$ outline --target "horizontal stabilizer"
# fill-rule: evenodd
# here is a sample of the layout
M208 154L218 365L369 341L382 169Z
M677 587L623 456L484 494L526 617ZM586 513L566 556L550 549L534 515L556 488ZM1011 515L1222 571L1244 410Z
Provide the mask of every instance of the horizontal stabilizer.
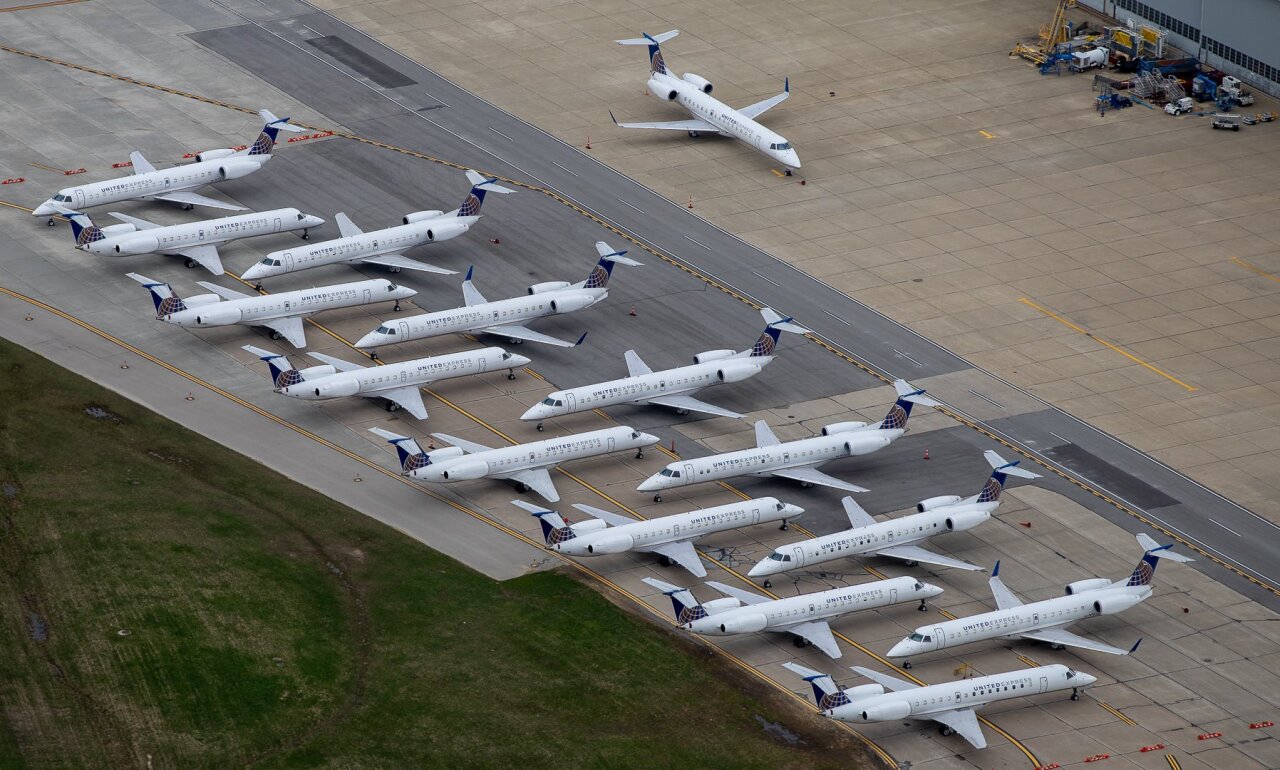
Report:
M810 333L810 330L794 322L794 319L790 317L783 317L770 307L763 307L760 312L763 318L769 326L793 333L802 334Z
M649 35L642 33L644 36L640 38L627 39L614 41L618 44L633 46L661 44L675 37L680 33L678 29L654 35Z
M1003 457L993 450L985 450L984 457L993 469L1007 475L1030 479L1041 478L1041 475L1023 469L1017 466L1022 461L1006 461Z
M900 399L905 400L917 405L936 407L941 405L939 402L925 394L925 390L916 388L906 381L898 378L894 383L895 389Z
M1173 543L1162 546L1152 538L1144 533L1140 533L1136 536L1139 543L1143 548L1145 553L1149 553L1159 558L1184 563L1194 561L1194 559L1175 553L1171 550Z
M261 109L258 114L263 121L265 126L294 133L301 133L306 131L307 129L303 127L289 123L289 118L280 118L276 116L270 111L266 109Z
M486 192L491 192L503 194L507 194L515 192L514 190L498 185L496 177L486 177L476 171L468 169L466 173L468 179L474 187L484 190Z
M607 243L603 241L598 241L594 244L600 258L621 264L631 266L641 266L644 264L625 256L629 252L625 250L619 251L615 250Z

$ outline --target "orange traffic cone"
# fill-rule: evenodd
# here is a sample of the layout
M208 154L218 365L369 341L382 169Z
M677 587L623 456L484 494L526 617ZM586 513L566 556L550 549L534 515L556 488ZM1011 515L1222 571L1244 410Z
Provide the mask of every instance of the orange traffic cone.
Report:
M585 146L585 149L590 150L592 149L589 135L588 134L587 139Z
M634 305L630 308L629 312L629 316L633 317L637 316L637 310L635 306Z
M692 209L694 208L692 197L690 196L688 201L687 208Z
M928 447L925 447L923 455L923 459L925 460L929 460L930 456Z

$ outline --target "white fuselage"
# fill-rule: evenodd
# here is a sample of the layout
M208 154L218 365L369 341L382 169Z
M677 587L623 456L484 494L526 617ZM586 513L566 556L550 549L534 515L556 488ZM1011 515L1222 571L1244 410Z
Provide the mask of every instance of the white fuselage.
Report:
M673 91L677 94L673 101L688 111L693 118L702 120L716 127L720 133L739 139L770 158L791 169L798 169L801 165L797 154L785 138L708 94L695 85L672 74L655 72L650 75L650 88L651 92ZM775 149L781 145L786 145L786 149Z
M262 260L248 269L241 277L246 280L259 280L283 274L337 263L356 262L365 258L401 252L420 245L447 240L465 233L479 216L460 217L442 214L439 218L406 224L270 253Z
M425 481L448 482L482 478L491 475L507 474L522 470L551 467L568 461L599 456L619 451L638 449L656 444L659 440L656 436L636 431L626 425L529 443L491 449L481 452L443 459L412 470L409 475Z
M253 324L285 317L306 316L327 310L357 306L390 300L397 301L415 296L418 292L407 287L397 285L385 279L368 280L231 300L213 301L207 304L195 304L180 311L156 316L160 320L184 327L201 327L222 326L238 323ZM217 300L217 295L201 295L213 300ZM195 298L186 300L190 304Z
M1043 666L875 695L853 696L851 702L825 710L824 715L842 721L857 723L891 721L962 709L975 709L990 703L1043 693L1087 687L1096 682L1096 677L1058 664Z
M888 546L916 544L940 533L967 530L989 519L999 502L979 503L974 502L949 506L838 532L780 547L750 570L748 574L752 577L766 576L846 557L875 552Z
M719 636L768 630L782 630L800 623L828 619L849 613L931 598L943 593L942 588L907 577L899 577L859 585L849 586L749 605L718 612L684 624L685 628L699 634Z
M608 294L607 288L570 288L544 292L387 321L355 343L356 347L368 348L455 333L465 333L508 324L519 324L535 319L590 307L606 298Z
M555 543L549 547L560 552L577 556L588 556L650 548L667 543L697 539L708 534L793 518L803 513L803 508L783 503L772 497L766 497L642 521L585 533L568 540Z
M811 467L839 458L869 454L886 446L906 432L902 429L879 429L873 425L865 429L839 432L826 436L821 436L669 463L663 471L650 477L638 487L638 491L655 491L744 475L767 475L773 471L790 468Z
M58 207L78 211L92 207L171 192L192 190L229 179L244 176L257 170L272 156L268 154L255 155L239 155L191 163L62 189L53 197L33 210L34 216L50 216L58 212Z
M279 389L282 394L308 400L322 400L352 396L362 396L399 388L424 385L435 381L478 374L529 364L530 360L522 356L515 356L498 347L485 348L338 373L311 379Z
M1126 609L1144 600L1152 594L1151 585L1131 586L1113 584L1113 586L1045 600L957 619L919 628L910 636L900 642L888 653L888 657L903 657L995 638L1016 637L1023 633L1066 625L1077 621L1107 613L1108 608L1102 602L1115 603L1118 607Z
M663 395L690 394L725 381L739 381L755 375L766 365L773 360L772 356L739 357L735 356L691 365L553 392L546 398L526 411L521 419L526 421L541 420L614 405L640 402Z
M97 255L108 256L125 256L157 252L162 253L173 253L192 246L219 244L238 239L318 227L324 223L323 219L302 213L295 207L139 230L135 229L117 234L104 230L105 238L76 246Z

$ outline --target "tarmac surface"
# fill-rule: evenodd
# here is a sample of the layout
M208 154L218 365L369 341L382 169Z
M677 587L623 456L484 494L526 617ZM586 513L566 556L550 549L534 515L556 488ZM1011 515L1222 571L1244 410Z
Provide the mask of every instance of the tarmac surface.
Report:
M1276 546L1270 524L986 373L536 130L468 95L324 14L290 1L150 3L120 0L0 17L0 43L299 119L557 191L575 207L530 188L485 202L485 218L466 236L413 254L460 272L476 263L478 285L491 299L509 295L536 281L581 278L593 261L595 239L626 247L618 228L658 253L633 248L645 267L616 269L608 301L589 311L533 323L534 329L566 337L591 329L584 348L567 350L524 344L536 373L509 382L500 374L447 382L430 390L428 422L419 425L359 400L307 405L272 394L262 365L238 348L247 343L284 350L259 331L236 327L191 333L154 322L146 292L121 274L130 269L170 281L180 293L208 277L161 256L94 261L71 249L66 227L47 228L17 208L0 218L11 247L0 260L0 286L46 303L104 332L97 334L64 318L10 297L0 300L4 334L498 578L558 564L539 549L536 523L511 505L512 488L486 480L430 490L399 480L390 454L364 430L376 425L419 436L442 431L492 445L602 427L606 418L590 413L551 422L543 435L517 417L551 388L620 376L622 350L632 346L654 367L675 365L697 350L750 345L763 324L741 295L796 316L836 350L854 351L861 368L817 342L784 335L778 360L752 381L704 391L705 399L748 413L749 421L680 418L662 409L613 409L613 419L660 433L681 455L741 447L750 442L749 419L767 418L784 439L810 434L831 421L881 418L893 395L877 375L904 376L949 403L946 412L916 412L908 436L876 455L828 464L823 470L872 488L860 501L873 514L901 511L925 496L975 493L988 472L980 450L1016 451L991 439L998 436L1062 471L1011 492L996 520L976 531L942 537L931 546L982 565L1004 558L1007 582L1027 599L1044 598L1082 576L1127 574L1138 554L1131 535L1142 523L1101 496L1118 500L1247 571L1269 564ZM1017 645L1021 663L1002 646L975 647L920 660L911 673L929 682L1053 661L1099 673L1104 684L1079 703L1046 697L992 708L992 748L976 753L919 725L866 727L884 755L920 767L1021 767L1108 752L1136 767L1176 766L1270 767L1280 758L1270 731L1246 727L1276 712L1275 645L1265 631L1278 596L1201 556L1192 569L1164 567L1155 598L1131 612L1082 624L1082 631L1122 646L1145 635L1142 652L1128 660ZM256 117L10 52L2 92L16 108L1 117L4 174L32 176L3 200L33 206L64 182L62 176L27 164L90 169L82 179L100 179L136 145L155 162L253 137ZM327 218L341 209L366 228L394 222L408 210L456 207L466 185L459 170L341 136L284 145L263 172L214 189L254 209L292 204ZM660 451L574 463L556 477L565 504L583 502L646 517L733 500L732 489L692 487L654 504L633 487L671 458ZM902 607L836 622L847 633L845 663L866 664L926 618ZM724 654L795 693L803 690L778 663L796 656L829 672L842 670L777 638L753 636L715 644ZM647 573L693 584L646 556L595 559L589 566L606 584L666 618L670 605L638 580ZM324 314L308 330L310 349L358 360L347 343L393 313L386 305ZM757 480L734 485L747 495L773 494L806 508L804 531L822 533L844 526L837 493ZM708 559L733 572L798 535L759 528L714 536L701 545ZM944 571L929 578L947 588L937 606L960 615L981 611L989 597L983 575ZM434 309L460 304L459 277L400 274L395 278L421 291L413 305ZM775 586L784 595L867 576L856 561ZM223 259L233 273L292 241L284 236L228 246ZM266 281L268 292L353 279L351 268L333 267ZM459 337L387 348L388 361L472 346ZM119 210L161 221L185 221L202 214L129 203ZM920 574L898 563L872 560L873 574ZM1234 542L1211 530L1208 515L1240 534ZM1162 742L1173 748L1151 754L1137 749ZM1224 740L1195 740L1220 727ZM312 237L334 236L329 224Z

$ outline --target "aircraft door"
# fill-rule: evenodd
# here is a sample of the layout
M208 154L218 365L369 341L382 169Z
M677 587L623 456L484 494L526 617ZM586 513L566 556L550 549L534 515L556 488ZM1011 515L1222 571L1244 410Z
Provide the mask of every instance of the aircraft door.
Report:
M282 223L280 217L276 217L274 221L274 232L281 232L282 228Z
M758 507L752 509L751 519L750 523L754 524L759 523L760 519L760 510Z
M607 444L607 450L610 454L615 451L615 439L613 436L609 436Z
M793 560L796 566L802 566L804 562L804 553L802 548L798 546L793 546Z
M816 615L816 607L814 603L810 602L808 606L808 613L811 617Z
M363 290L363 300L364 304L369 304L371 301L371 290L367 288Z
M940 626L935 628L932 635L939 648L942 646L945 640L944 628Z
M898 601L898 588L891 588L890 591L889 604L896 604Z
M76 208L82 210L85 206L85 195L83 189L77 187L73 192L74 199L76 204Z
M477 367L478 365L477 373L482 373L486 372L488 368L487 365L488 361L487 357L482 355L477 358Z
M409 378L408 375L408 371L402 369L400 375L400 380L402 384L407 384Z
M1033 624L1038 625L1040 618L1040 614L1037 610L1037 612L1033 612L1032 618Z
M1049 685L1048 676L1040 676L1040 687L1039 692L1044 693L1048 691Z
M398 323L399 329L399 336L401 340L409 339L409 326L407 321L401 321Z
M567 406L571 412L576 410L576 397L571 393L565 393L565 402Z
M685 462L682 475L683 479L683 484L688 484L693 483L694 471L693 465Z
M286 271L292 271L294 264L294 259L291 252L284 252L281 256L281 260L283 267L285 267Z
M203 227L198 230L198 239L203 242L205 238L205 231Z

